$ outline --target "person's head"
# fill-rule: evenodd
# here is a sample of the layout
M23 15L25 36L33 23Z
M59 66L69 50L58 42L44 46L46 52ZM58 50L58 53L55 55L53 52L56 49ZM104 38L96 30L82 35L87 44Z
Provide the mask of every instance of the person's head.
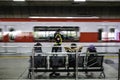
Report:
M55 32L59 32L58 33L62 30L59 29Z
M94 45L90 45L88 48L88 51L91 52L96 52L96 49Z
M72 49L77 47L78 46L74 43L72 43L71 46Z
M39 42L35 43L38 45L41 45L41 43Z

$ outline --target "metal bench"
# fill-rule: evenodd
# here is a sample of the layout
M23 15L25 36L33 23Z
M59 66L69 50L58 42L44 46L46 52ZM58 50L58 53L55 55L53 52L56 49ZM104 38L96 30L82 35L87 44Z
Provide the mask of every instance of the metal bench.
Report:
M80 72L101 72L100 75L101 78L105 78L105 76L103 64L103 60L104 56L100 56L88 57L86 61L86 56L78 56L77 60L78 59L77 63L78 62L77 66L78 66L77 68L76 65L71 65L71 63L69 57L68 58L68 64L66 64L66 56L48 56L50 57L49 62L49 64L47 64L47 56L42 56L40 57L34 56L34 66L30 65L32 66L29 68L28 78L32 78L31 77L33 71L36 72L52 72L55 70L52 68L56 66L58 68L54 71L59 72L68 72L66 73L71 72L75 72L76 70L76 67L79 73ZM49 68L46 67L49 65ZM31 68L34 67L34 69ZM75 62L74 64L76 64ZM74 66L75 68L73 68ZM31 58L32 60L32 57Z

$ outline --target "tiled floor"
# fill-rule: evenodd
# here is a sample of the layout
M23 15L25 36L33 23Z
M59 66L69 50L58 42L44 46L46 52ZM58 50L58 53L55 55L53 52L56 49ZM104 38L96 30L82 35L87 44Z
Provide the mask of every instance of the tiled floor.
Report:
M29 63L29 56L20 56L22 55L18 56L18 55L16 56L0 56L0 80L30 80L27 77L28 73ZM118 64L117 60L119 59L115 58L113 59L107 58L105 58L104 61L104 71L106 75L106 78L103 80L117 80L118 74ZM41 80L50 80L55 79L60 80L58 79L63 80L75 80L75 78L71 77L72 76L68 77L66 75L66 73L61 73L61 76L60 76L56 78L55 77L53 78L49 78L49 73L35 73L35 78ZM85 80L87 79L92 80L96 79L94 80L99 80L98 78L100 73L98 72L94 72L92 75L92 77L86 77L84 73L85 72L79 72L78 77L79 79L77 80ZM102 80L101 78L100 80Z

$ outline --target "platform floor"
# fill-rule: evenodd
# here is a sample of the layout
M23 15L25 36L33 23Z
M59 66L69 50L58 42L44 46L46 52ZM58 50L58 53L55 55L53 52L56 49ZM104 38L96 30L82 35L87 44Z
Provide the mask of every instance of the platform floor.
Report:
M30 80L26 77L28 76L29 60L29 56L18 55L16 56L11 55L11 56L9 55L5 56L1 55L3 56L0 56L0 80ZM103 65L104 65L104 71L106 75L106 78L102 80L119 80L117 79L118 75L118 60L117 56L112 58L108 57L105 57ZM59 77L50 78L49 75L51 73L46 73L42 72L44 73L35 73L35 79L46 80L50 80L55 79L60 80L58 79L63 80L75 80L75 77L72 77L72 73L71 72L71 76L67 77L66 75L67 73L62 72ZM92 80L96 79L94 80L101 80L103 79L99 79L99 76L100 72L93 72L88 74L90 74L89 78L87 75L87 78L84 72L79 72L78 75L78 80L85 80L87 79Z

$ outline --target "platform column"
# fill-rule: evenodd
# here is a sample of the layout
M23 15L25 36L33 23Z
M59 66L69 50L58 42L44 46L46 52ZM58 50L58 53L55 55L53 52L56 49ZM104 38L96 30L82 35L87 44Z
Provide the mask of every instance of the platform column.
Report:
M118 80L120 80L120 50L119 48L118 59Z

